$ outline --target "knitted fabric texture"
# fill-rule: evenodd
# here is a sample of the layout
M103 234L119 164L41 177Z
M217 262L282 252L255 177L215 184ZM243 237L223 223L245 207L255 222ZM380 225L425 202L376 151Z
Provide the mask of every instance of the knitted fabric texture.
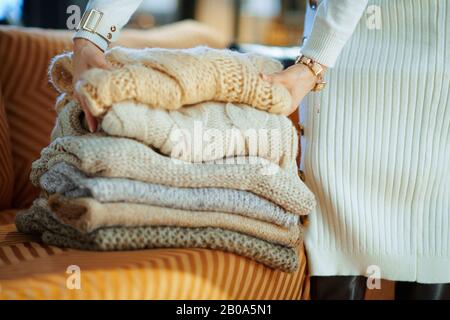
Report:
M154 107L173 110L188 105L208 101L243 103L272 113L289 114L291 110L292 99L288 90L282 84L271 84L260 77L260 72L271 73L279 71L283 68L280 63L272 59L252 54L245 54L224 50L220 50L203 47L177 50L153 48L141 49L131 49L116 47L106 52L106 58L113 67L113 70L92 69L84 73L77 90L86 100L89 109L94 116L101 116L115 103L127 100L133 100ZM54 58L49 70L50 77L55 87L62 93L72 94L72 53L65 53Z
M79 136L84 135L89 133L86 125L86 121L82 110L80 106L73 100L69 101L66 101L64 105L57 111L58 115L56 119L56 122L51 134L51 141L52 141L59 137L70 136Z
M247 106L212 102L203 103L173 111L149 108L145 105L128 102L116 103L105 115L101 124L102 128L108 135L133 138L156 149L161 153L170 157L192 162L202 162L237 156L255 156L267 159L285 168L296 167L296 158L298 151L298 143L297 132L292 123L287 117L268 113Z
M287 117L268 113L243 105L239 105L210 102L187 107L174 111L148 108L144 105L131 102L116 103L106 114L101 123L102 131L112 136L133 138L157 150L161 153L170 157L192 162L210 161L235 156L255 156L267 159L277 164L284 169L291 170L296 168L296 159L298 152L298 141L297 132L291 121ZM65 136L78 136L88 134L84 115L79 105L73 101L68 101L60 110L51 136L52 140Z
M34 185L39 186L39 179L48 169L58 162L65 161L75 166L90 176L106 177L127 178L175 187L206 188L213 187L248 191L267 199L292 213L300 215L308 214L315 204L314 196L299 178L296 173L283 170L278 166L264 159L253 157L237 157L219 164L213 163L189 163L168 158L157 153L147 146L134 140L123 138L104 137L97 134L91 134L78 137L65 137L57 139L41 151L41 158L32 164L31 179Z
M44 243L57 246L86 250L104 251L123 250L134 250L154 248L203 248L227 251L252 259L269 267L288 272L294 272L298 267L298 257L296 249L288 248L284 246L273 244L263 240L236 232L214 228L151 227L116 227L99 229L91 233L81 233L69 226L60 223L53 215L44 199L37 199L30 209L19 212L16 216L16 225L19 231L27 233L32 233L40 235Z
M56 217L62 222L72 226L82 232L90 232L103 227L122 226L126 227L149 226L207 227L215 227L244 233L271 242L292 247L297 246L300 241L300 230L298 226L288 228L234 214L209 211L191 211L141 204L120 202L112 203L101 203L92 198L66 198L56 194L49 197L49 204Z
M212 211L236 214L286 227L299 225L299 216L288 213L280 207L265 199L250 192L238 190L219 188L179 188L143 182L136 180L117 178L109 178L89 177L72 165L62 162L56 164L40 177L40 188L50 194L57 193L69 198L92 197L101 202L120 202L139 203L184 210L203 211Z

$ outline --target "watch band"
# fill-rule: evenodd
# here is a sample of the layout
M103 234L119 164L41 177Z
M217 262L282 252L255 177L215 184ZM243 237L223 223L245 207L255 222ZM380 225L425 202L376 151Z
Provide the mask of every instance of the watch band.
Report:
M104 14L100 11L95 9L92 9L85 11L79 24L76 28L77 32L74 37L77 38L84 38L89 40L95 44L104 51L106 50L112 38L112 34L107 29L103 30L101 22Z
M325 87L326 83L323 78L325 70L321 65L312 59L302 55L301 55L296 59L295 63L298 64L302 64L308 67L315 76L316 76L317 80L315 85L312 91L316 92L321 90Z
M94 44L98 47L103 51L106 51L108 47L109 43L102 37L97 34L82 30L78 30L73 37L74 39L79 38L85 39L88 40Z

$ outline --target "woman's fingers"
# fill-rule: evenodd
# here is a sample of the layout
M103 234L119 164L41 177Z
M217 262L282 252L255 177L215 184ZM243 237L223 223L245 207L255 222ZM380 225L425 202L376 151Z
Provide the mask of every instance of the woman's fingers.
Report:
M85 96L84 96L78 92L78 88L80 85L80 81L83 77L83 73L92 68L111 69L111 66L107 63L104 52L91 42L85 39L75 38L74 41L74 54L72 59L73 67L73 95L80 105L85 115L88 127L90 132L95 132L97 129L97 120L89 110L87 101Z
M273 84L274 83L279 83L285 85L287 85L283 82L285 82L285 77L282 72L278 72L280 73L274 73L269 75L265 74L261 74L262 79Z
M311 91L314 86L316 80L314 75L307 67L303 65L298 64L290 67L280 72L268 75L263 74L261 75L262 79L271 83L274 84L278 83L286 87L286 89L290 92L292 99L292 104L289 114L295 111L305 96Z
M92 115L89 111L85 111L86 121L87 119L88 127L90 132L93 133L97 131L98 122L96 118L92 116Z
M284 86L289 92L292 98L292 105L290 109L282 115L288 115L294 112L299 104L303 97L303 96L298 95L298 90L296 90L295 85L302 85L296 83L291 74L287 74L283 72L278 72L280 73L276 73L268 75L263 74L261 75L262 79L269 82L273 84L280 84Z
M112 69L112 68L107 61L104 55L95 55L93 59L90 62L90 68L99 68L108 70Z
M87 122L88 128L88 130L92 133L96 131L97 129L97 120L91 113L88 107L88 105L86 99L83 95L79 94L77 90L76 89L77 85L75 85L75 89L73 93L73 97L78 103L83 111L84 114Z
M272 83L273 81L271 75L267 75L262 73L260 73L261 78L265 81Z
M85 97L81 95L79 95L79 99L81 107L85 115L88 126L89 131L92 133L96 131L98 123L96 118L92 115L88 107L87 102Z

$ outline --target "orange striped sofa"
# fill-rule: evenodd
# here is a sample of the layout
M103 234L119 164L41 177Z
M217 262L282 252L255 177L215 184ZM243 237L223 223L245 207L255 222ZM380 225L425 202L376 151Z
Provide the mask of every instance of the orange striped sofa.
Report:
M38 158L40 150L48 143L55 116L53 109L56 93L48 83L46 71L50 58L64 50L70 50L71 42L70 33L65 31L47 31L36 29L1 27L0 32L0 299L309 299L309 290L304 249L299 247L301 266L295 274L289 274L274 270L242 257L220 251L197 249L164 249L118 252L87 252L47 246L30 236L18 233L14 225L14 217L17 210L29 206L38 192L29 182L28 177L32 161ZM227 45L227 41L205 26L192 21L186 21L146 31L124 31L118 43L130 47L158 46L163 47L187 47L203 44L219 48ZM74 274L70 273L74 265L79 267L79 287L68 285Z

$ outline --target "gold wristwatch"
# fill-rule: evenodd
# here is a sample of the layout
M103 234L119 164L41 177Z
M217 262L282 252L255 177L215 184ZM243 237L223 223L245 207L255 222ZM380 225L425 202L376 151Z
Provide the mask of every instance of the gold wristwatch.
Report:
M325 70L321 65L312 59L302 55L301 55L296 59L295 64L302 64L308 67L315 76L316 76L317 80L315 85L312 91L316 92L321 90L325 87L326 83L323 78Z

